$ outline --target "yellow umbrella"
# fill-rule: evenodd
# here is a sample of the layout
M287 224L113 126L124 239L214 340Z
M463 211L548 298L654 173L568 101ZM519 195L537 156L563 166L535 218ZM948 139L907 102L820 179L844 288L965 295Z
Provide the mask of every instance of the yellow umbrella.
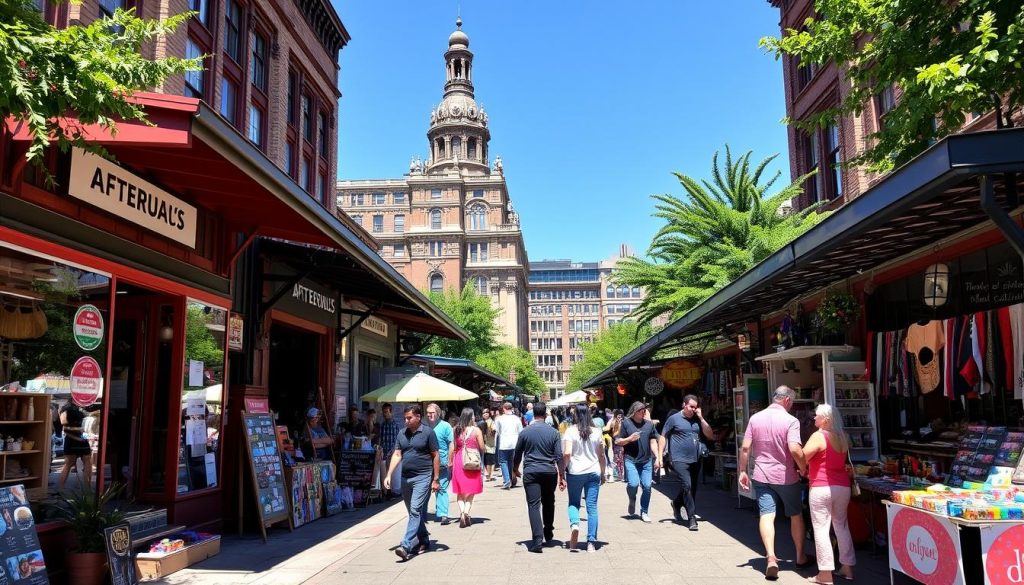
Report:
M420 371L413 376L393 382L362 396L361 400L371 402L384 402L411 403L429 401L465 401L479 398L477 394L450 383L431 376Z

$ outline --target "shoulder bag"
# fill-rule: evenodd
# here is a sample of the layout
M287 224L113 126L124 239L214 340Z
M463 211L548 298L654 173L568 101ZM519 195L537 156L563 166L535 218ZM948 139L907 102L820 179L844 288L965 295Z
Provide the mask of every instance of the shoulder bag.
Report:
M856 471L855 467L852 462L851 456L848 448L847 454L847 458L849 465L849 469L851 488L851 497L859 497L861 494L861 490L857 482L856 475Z
M471 431L467 430L463 436L463 446L461 451L462 467L463 471L479 471L481 468L481 456L480 449L468 446L468 441Z

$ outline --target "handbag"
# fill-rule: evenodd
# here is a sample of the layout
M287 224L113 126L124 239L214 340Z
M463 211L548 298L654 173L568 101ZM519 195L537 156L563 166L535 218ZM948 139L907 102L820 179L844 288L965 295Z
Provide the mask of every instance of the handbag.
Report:
M861 490L857 482L856 477L856 471L851 459L850 454L848 449L847 453L847 457L849 465L849 471L851 486L851 497L859 497L861 494Z
M481 455L478 448L470 447L468 444L469 431L463 434L463 447L461 451L462 467L463 471L479 471L481 468Z

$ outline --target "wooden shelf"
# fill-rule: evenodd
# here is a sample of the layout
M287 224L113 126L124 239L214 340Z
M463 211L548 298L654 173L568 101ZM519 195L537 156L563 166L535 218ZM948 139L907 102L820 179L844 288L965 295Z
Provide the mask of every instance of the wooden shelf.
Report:
M14 478L8 479L0 479L0 484L6 483L10 483L25 482L34 480L39 479L39 476L25 476L23 477Z
M0 421L0 425L14 425L12 424L24 425L41 424L46 421L40 420L19 420L17 421Z
M5 450L0 452L0 456L6 456L28 454L32 454L39 453L42 451L35 449L31 450L9 451Z

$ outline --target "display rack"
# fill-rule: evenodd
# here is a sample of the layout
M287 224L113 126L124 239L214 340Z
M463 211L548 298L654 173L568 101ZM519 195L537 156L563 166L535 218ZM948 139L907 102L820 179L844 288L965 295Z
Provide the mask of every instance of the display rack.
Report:
M751 416L762 409L767 407L769 398L768 382L766 376L758 374L744 374L743 379L743 385L733 389L735 433L737 465L737 473L739 472L738 465L746 428ZM737 504L742 505L742 498L754 499L755 497L752 489L744 489L737 480ZM748 457L747 471L748 475L752 476L754 457Z
M51 425L50 395L38 393L9 392L0 394L0 436L21 439L19 450L8 450L6 443L0 453L0 487L23 483L27 489L46 489L51 459L50 445ZM31 448L25 448L27 442L31 442Z

